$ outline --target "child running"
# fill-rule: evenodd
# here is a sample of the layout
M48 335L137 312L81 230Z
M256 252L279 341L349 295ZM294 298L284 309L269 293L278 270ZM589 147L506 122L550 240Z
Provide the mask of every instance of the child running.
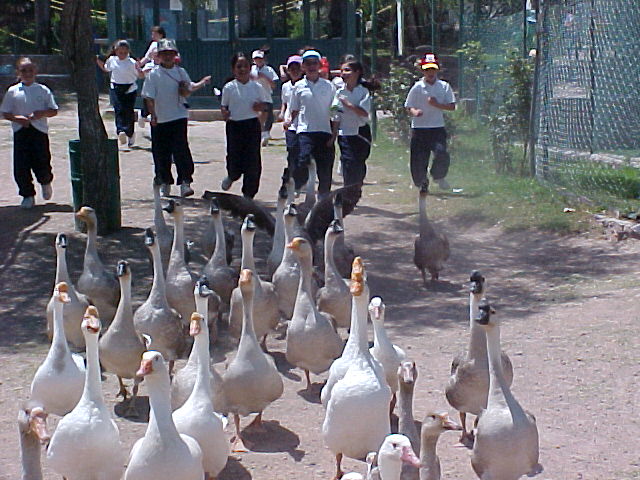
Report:
M299 155L299 144L296 132L297 122L292 122L290 104L293 91L296 82L302 78L302 72L301 67L302 61L302 57L298 55L293 55L288 58L286 66L286 73L289 80L282 85L281 94L281 101L280 120L283 121L285 126L289 124L288 128L283 127L285 134L287 153L287 164L290 172L293 172Z
M41 185L43 200L50 200L53 193L51 184L53 179L49 142L47 118L57 115L58 107L51 92L47 87L36 82L37 68L33 61L26 57L20 57L16 63L16 67L19 83L9 87L0 106L0 111L6 120L10 120L14 135L13 159L14 163L14 177L19 190L19 195L23 197L21 208L30 209L35 205L35 189L33 184L32 171Z
M180 187L180 196L185 197L193 195L194 191L191 187L194 165L188 142L187 131L189 113L186 104L186 97L210 82L210 76L205 76L198 82L191 82L190 77L184 69L175 65L178 50L173 40L161 39L158 43L158 51L159 65L150 72L144 84L142 95L146 99L151 118L152 151L155 169L155 183L161 186L161 193L165 196L170 195L171 185L174 181L171 171L172 157L177 169L177 183Z
M98 58L96 60L98 65L104 72L111 73L111 99L114 106L116 130L120 145L126 144L129 148L135 144L134 122L135 118L134 107L137 94L137 87L136 82L138 78L143 78L144 74L139 69L136 62L130 55L130 44L125 40L119 40L114 43L111 56L104 62Z
M226 122L226 133L227 155L226 160L227 176L222 180L221 187L225 191L229 189L234 181L243 176L242 192L245 197L252 198L258 193L262 168L260 148L261 144L261 125L259 119L259 113L264 111L266 105L271 99L262 86L255 81L251 80L251 64L245 53L239 52L232 57L231 64L234 79L226 83L222 89L221 104L221 110L223 118Z
M352 58L341 65L341 74L344 84L336 93L336 103L338 103L338 114L336 119L339 123L338 132L338 142L341 154L340 160L342 167L344 186L363 183L366 175L366 161L369 156L372 138L369 123L371 103L369 89L375 88L372 83L363 81L363 65L358 61Z
M251 67L250 75L252 79L257 81L265 90L268 96L269 101L265 105L264 111L261 115L262 127L261 142L262 146L267 146L270 138L270 131L272 127L274 119L272 93L275 86L275 82L280 78L273 68L266 63L266 52L262 50L255 50L252 54L252 59L254 63Z

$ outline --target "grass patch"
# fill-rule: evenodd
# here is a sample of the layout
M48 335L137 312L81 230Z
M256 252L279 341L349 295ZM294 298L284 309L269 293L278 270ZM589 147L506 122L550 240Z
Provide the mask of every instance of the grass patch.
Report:
M447 179L453 187L464 189L461 193L445 193L432 183L433 201L429 203L430 215L435 218L444 217L463 225L501 226L505 231L518 231L532 229L566 234L588 230L588 212L579 211L579 205L573 205L556 192L542 185L534 179L496 174L491 153L487 129L460 115L455 116L455 134L450 143L452 163ZM418 190L412 187L408 168L409 156L407 144L400 140L392 140L384 127L389 124L383 120L379 126L376 147L372 152L371 164L384 167L379 184L383 185L393 180L398 181L400 187L396 189L380 189L379 194L387 196L394 202L414 206ZM576 213L564 213L564 207L576 208Z

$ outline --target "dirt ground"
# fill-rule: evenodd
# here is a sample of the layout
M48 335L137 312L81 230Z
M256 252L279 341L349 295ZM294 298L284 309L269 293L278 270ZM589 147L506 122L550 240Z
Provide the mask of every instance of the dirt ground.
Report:
M413 240L417 225L416 206L395 204L392 190L410 188L407 178L394 176L379 165L371 164L362 202L345 223L347 239L365 260L371 293L385 297L390 337L417 362L419 373L414 410L418 421L429 411L447 409L457 418L443 396L452 357L467 345L468 294L463 285L472 269L479 269L488 278L488 297L503 320L502 341L514 364L513 392L525 408L536 414L540 436L540 460L545 470L536 478L550 480L640 478L640 457L635 440L640 432L640 341L638 337L638 266L640 248L637 242L611 243L595 233L566 237L537 233L504 234L498 225L491 228L437 219L451 241L452 254L439 286L425 289L412 262ZM19 478L20 464L16 418L18 404L28 397L31 378L46 354L45 309L55 277L54 235L62 230L71 234L67 257L72 277L76 280L81 270L84 236L73 231L66 141L76 136L75 114L72 104L50 123L55 176L53 201L29 211L20 211L11 172L11 133L7 124L0 129L2 156L0 164L0 299L0 444L0 480ZM328 480L333 475L333 458L322 442L321 427L325 412L319 402L319 389L327 374L316 377L312 396L304 392L304 375L284 361L284 342L271 336L268 342L285 381L285 395L265 410L268 434L247 437L256 443L252 452L232 456L219 479L275 479ZM138 147L120 154L123 230L98 241L102 259L112 269L121 257L130 261L134 276L134 302L143 302L150 288L151 271L142 239L144 228L152 224L152 165L149 140L138 134ZM198 195L205 189L216 189L224 174L224 134L221 122L190 124L191 146L196 163L194 187ZM120 417L116 378L108 374L102 388L120 429L123 448L127 453L146 428L148 397L143 385L139 402L145 412L137 421ZM444 434L439 445L443 479L474 479L467 448L456 446L457 434ZM263 181L258 199L273 207L284 158L282 139L263 150ZM186 200L187 236L197 243L191 268L198 273L204 263L197 244L208 218L203 200ZM264 270L270 239L261 231L256 238L259 270ZM234 351L224 342L212 348L220 370ZM344 470L364 472L365 463L347 459ZM456 202L460 199L441 193L433 201ZM45 479L55 478L44 461ZM113 136L113 121L105 121ZM282 137L278 125L274 127L275 136ZM51 431L58 419L51 419Z

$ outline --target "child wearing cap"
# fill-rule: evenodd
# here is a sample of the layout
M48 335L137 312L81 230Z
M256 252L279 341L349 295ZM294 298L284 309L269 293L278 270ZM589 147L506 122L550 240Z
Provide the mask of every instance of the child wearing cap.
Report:
M445 128L443 111L455 111L455 97L450 85L446 82L437 78L439 64L436 56L429 52L420 60L418 64L423 75L422 79L416 82L407 95L405 106L411 118L410 167L412 178L415 185L419 187L427 180L427 172L431 151L435 153L429 173L441 189L451 189L445 178L448 172L450 158L447 149L447 133Z
M300 150L296 166L293 172L296 189L300 189L308 180L308 166L313 156L316 162L318 179L318 195L320 199L326 197L330 191L332 179L332 171L335 154L334 145L336 135L333 131L331 123L331 106L334 98L335 90L331 82L320 77L321 56L316 50L307 50L302 56L302 69L306 76L295 84L291 98L291 121L285 122L284 127L288 129L290 125L297 121L296 131Z
M21 208L30 209L35 205L35 192L32 175L32 170L42 188L42 196L45 201L51 199L53 193L51 183L53 179L49 142L47 118L57 115L58 107L51 92L47 87L36 82L37 68L30 58L20 57L16 64L17 75L20 82L8 88L0 106L0 111L5 119L11 122L14 142L13 155L14 178L19 190L19 195L23 197Z
M284 127L287 151L287 163L290 172L293 172L299 155L299 144L296 131L297 123L292 121L290 105L294 87L297 81L301 79L303 74L301 69L302 57L298 55L293 55L288 58L286 66L286 73L289 80L282 85L281 92L281 99L280 120L284 122L283 125L288 125L288 129Z
M188 110L184 100L191 94L210 82L210 76L205 76L198 82L192 82L186 71L182 68L174 65L178 51L174 41L162 38L158 43L158 51L159 65L149 73L143 87L142 95L146 99L151 118L152 151L155 169L155 183L161 185L161 193L167 197L174 181L171 171L172 157L176 166L177 174L177 183L180 187L180 194L184 197L195 194L191 186L194 166L188 142L187 131Z
M274 119L272 94L275 86L275 82L280 78L272 67L266 64L265 53L263 50L254 50L252 54L253 65L251 67L251 78L259 83L264 89L267 94L270 101L266 103L262 123L262 131L261 138L262 146L267 146L270 138L270 131L272 127Z

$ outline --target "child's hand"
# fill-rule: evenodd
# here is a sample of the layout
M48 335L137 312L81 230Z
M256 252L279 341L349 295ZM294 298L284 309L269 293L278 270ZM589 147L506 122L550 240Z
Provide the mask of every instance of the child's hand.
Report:
M346 107L349 108L353 108L354 106L346 97L342 96L340 96L339 99L342 104Z
M30 124L30 118L27 117L22 115L14 115L13 120L14 121L19 124L23 127L28 127Z
M411 108L410 111L413 117L419 117L423 115L423 111L421 109L415 108Z
M286 121L284 122L283 123L283 130L286 131L291 127L291 123L290 121Z
M205 85L209 84L211 79L211 75L209 75L202 78L201 81Z
M431 96L427 98L427 103L432 106L437 107L440 105L438 101L437 101L435 97L431 97Z
M225 121L229 120L230 116L230 113L228 109L224 108L221 109L222 119Z
M262 112L264 109L263 103L261 102L254 102L252 106L252 109L257 112Z
M155 127L157 124L157 115L153 114L151 114L151 117L150 124Z

